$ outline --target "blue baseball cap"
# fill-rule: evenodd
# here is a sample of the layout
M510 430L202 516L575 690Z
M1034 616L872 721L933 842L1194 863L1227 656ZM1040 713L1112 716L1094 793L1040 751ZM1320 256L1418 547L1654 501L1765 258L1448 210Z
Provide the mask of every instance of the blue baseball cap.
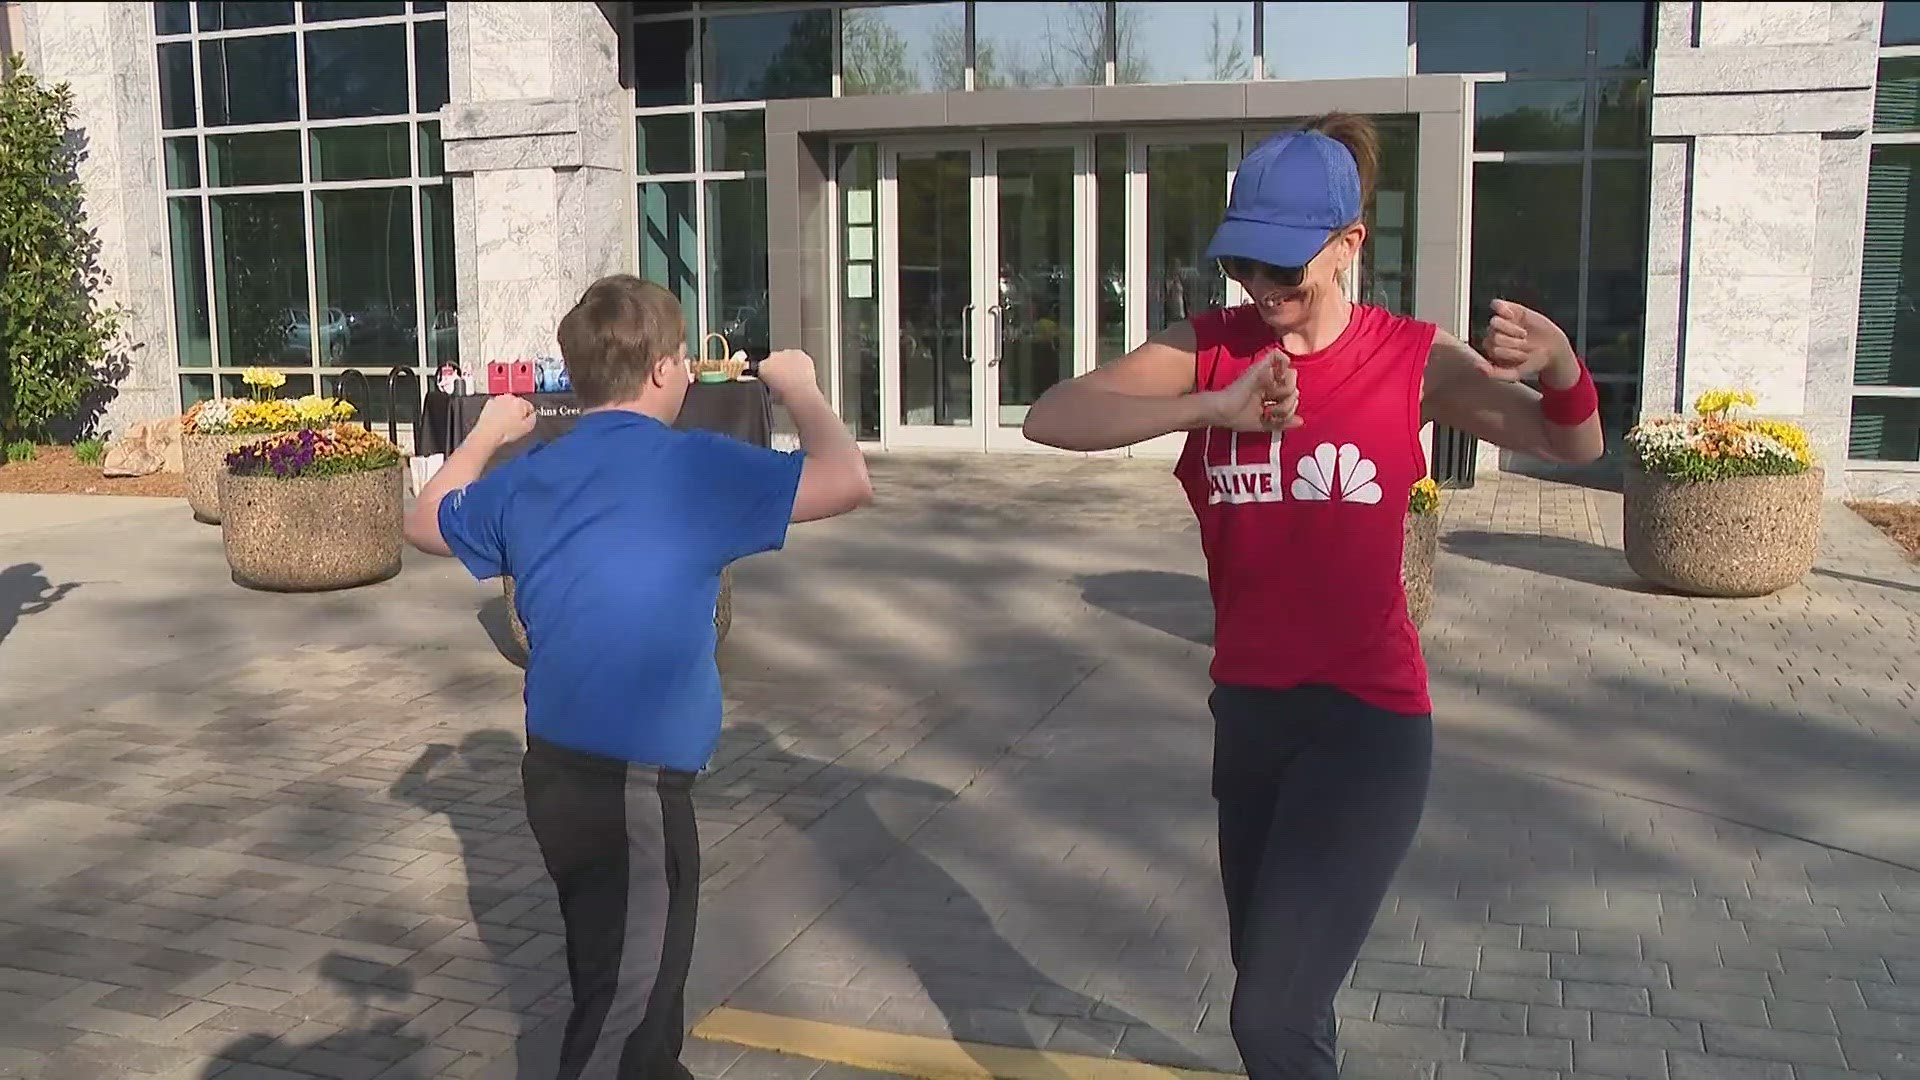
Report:
M1312 260L1333 234L1361 217L1361 189L1356 161L1346 146L1321 132L1296 131L1268 137L1246 155L1237 170L1226 215L1205 252L1208 259L1239 257L1283 267L1302 267Z

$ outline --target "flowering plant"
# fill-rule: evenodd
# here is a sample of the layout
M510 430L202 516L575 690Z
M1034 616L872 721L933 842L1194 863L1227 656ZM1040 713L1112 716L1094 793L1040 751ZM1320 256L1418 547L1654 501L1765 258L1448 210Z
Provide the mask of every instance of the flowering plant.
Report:
M350 419L355 415L355 407L343 399L307 395L293 401L277 400L218 399L197 403L183 417L183 430L193 434L255 434L328 426Z
M1741 416L1740 411L1757 407L1757 396L1745 390L1711 390L1700 395L1694 403L1694 417L1672 416L1649 419L1628 432L1625 441L1635 463L1645 472L1687 482L1707 481L1749 476L1781 476L1803 474L1815 464L1804 427L1790 422Z
M1416 482L1411 489L1409 500L1409 511L1414 514L1427 514L1436 512L1439 506L1440 496L1438 485L1433 478L1427 477Z
M231 452L226 459L227 469L235 476L272 476L284 479L292 478L333 476L386 468L398 464L401 454L396 445L364 428L344 423L325 428L303 428L278 434Z
M266 368L254 367L243 370L242 382L253 389L256 401L264 396L271 396L270 392L284 386L286 379L285 373Z

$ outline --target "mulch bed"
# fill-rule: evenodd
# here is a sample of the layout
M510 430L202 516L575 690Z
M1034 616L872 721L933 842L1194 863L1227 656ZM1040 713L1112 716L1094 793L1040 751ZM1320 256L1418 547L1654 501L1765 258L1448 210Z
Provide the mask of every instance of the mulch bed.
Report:
M35 458L29 462L0 463L0 493L125 495L185 498L184 475L164 473L132 478L105 478L97 465L86 465L77 460L71 447L39 447Z
M1849 506L1904 547L1910 558L1920 561L1920 504L1905 503L1853 502Z

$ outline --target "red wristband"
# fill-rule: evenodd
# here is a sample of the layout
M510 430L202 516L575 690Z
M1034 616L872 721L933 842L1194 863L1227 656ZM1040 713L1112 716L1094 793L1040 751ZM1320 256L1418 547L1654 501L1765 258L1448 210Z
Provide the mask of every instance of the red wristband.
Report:
M1542 412L1546 420L1557 425L1570 427L1582 424L1597 412L1599 405L1597 388L1585 364L1576 358L1580 376L1572 386L1558 389L1550 387L1543 380L1540 386Z

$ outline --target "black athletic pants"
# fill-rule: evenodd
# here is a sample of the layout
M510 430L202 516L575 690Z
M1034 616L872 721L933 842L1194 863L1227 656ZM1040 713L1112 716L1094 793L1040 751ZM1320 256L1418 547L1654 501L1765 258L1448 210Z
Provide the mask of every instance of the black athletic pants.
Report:
M528 820L559 894L564 921L573 1006L567 1022L556 1080L690 1080L691 1073L679 1062L684 1030L684 989L692 952L699 884L699 850L691 794L694 776L582 753L531 737L522 770Z
M1275 691L1221 685L1209 697L1216 725L1213 789L1219 809L1219 840L1232 958L1238 973L1229 1022L1250 1080L1333 1080L1337 1075L1332 1007L1420 823L1428 786L1432 741L1431 718L1384 712L1340 691L1319 687Z

